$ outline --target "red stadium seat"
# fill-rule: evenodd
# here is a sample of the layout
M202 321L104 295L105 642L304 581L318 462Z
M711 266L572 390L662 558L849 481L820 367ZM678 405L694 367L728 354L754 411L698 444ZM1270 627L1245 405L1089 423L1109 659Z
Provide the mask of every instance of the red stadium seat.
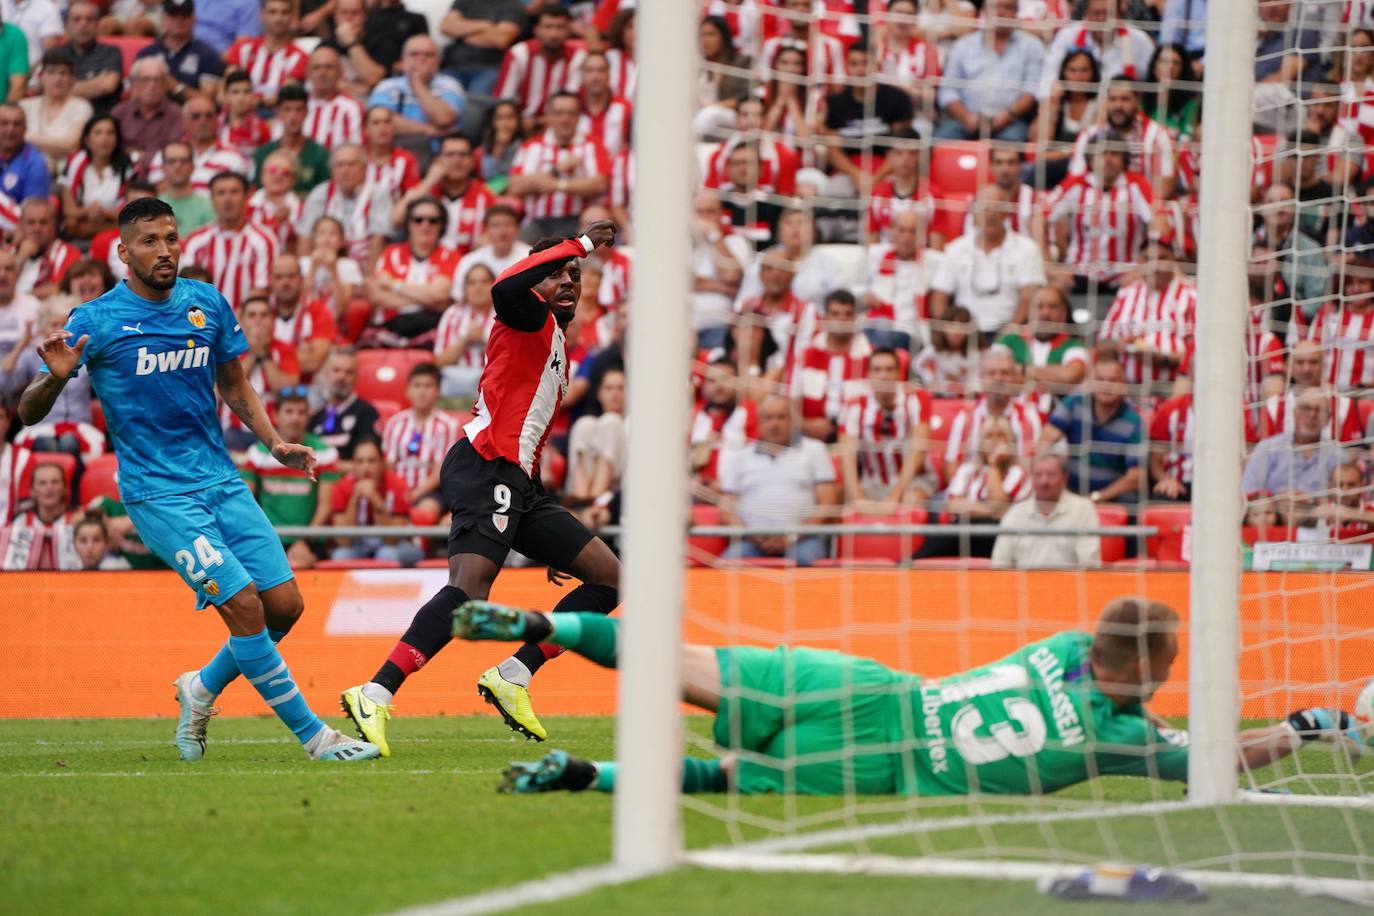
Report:
M972 198L956 197L945 192L934 192L939 202L935 209L930 225L930 233L940 234L947 243L959 237L964 230L966 219L972 203Z
M1254 138L1260 161L1253 164L1254 171L1258 172L1262 185L1267 188L1273 181L1276 152L1279 140L1278 135L1270 134L1256 134Z
M932 192L938 200L949 198L963 200L972 198L987 180L989 153L988 145L980 141L942 141L930 147L929 183L948 197L942 198L941 193Z
M379 399L390 400L404 404L406 400L407 375L414 365L433 361L432 351L415 349L401 350L379 350L363 350L358 353L358 378L356 388L359 397L374 403Z
M567 461L565 456L555 448L546 447L541 456L540 480L545 489L550 492L556 492L560 491L565 481L567 470Z
M86 465L79 487L79 504L84 507L89 506L95 501L106 496L118 500L117 472L118 466L116 456L112 453L99 456Z
M711 561L722 555L729 545L729 538L718 535L701 535L688 537L688 555L689 565L696 566L712 565ZM691 521L694 526L707 526L720 525L722 520L719 508L714 505L702 503L692 505L692 517Z
M1125 558L1126 550L1126 536L1109 536L1105 535L1100 538L1101 542L1101 559L1104 564L1114 562ZM1123 506L1103 504L1096 506L1099 525L1114 527L1129 524L1129 514Z
M930 426L931 431L932 449L936 443L942 444L948 442L950 429L956 417L969 409L969 405L966 401L956 398L935 398L932 402L932 414Z
M339 342L351 342L356 341L371 321L373 306L369 300L361 298L355 298L348 303L338 324Z
M843 562L866 562L872 560L900 563L912 556L924 544L924 536L894 532L890 534L848 534L839 536L838 557ZM900 512L894 516L878 516L847 513L842 521L846 524L924 524L929 516L923 507Z
M153 43L154 38L145 36L101 36L98 43L113 46L120 51L124 77L129 76L132 65L138 53L144 48Z
M366 558L364 559L338 560L323 560L316 563L313 569L320 570L374 569L400 569L399 564L395 561Z
M1261 527L1248 525L1241 528L1241 538L1244 545L1251 546L1258 542L1272 543L1281 543L1291 541L1293 534L1288 527L1282 525Z
M29 497L31 490L31 484L34 471L38 466L46 464L56 464L63 468L66 479L70 485L74 477L77 467L76 458L71 454L59 452L34 452L31 460L28 464L19 483L18 498L22 500Z
M403 408L403 404L397 401L385 399L370 400L370 402L378 412L379 416L377 435L380 435L381 429L391 417L400 412Z
M1162 505L1145 508L1138 517L1141 525L1158 528L1158 534L1147 537L1147 553L1149 558L1171 563L1183 563L1183 549L1184 531L1191 523L1191 508L1187 505Z

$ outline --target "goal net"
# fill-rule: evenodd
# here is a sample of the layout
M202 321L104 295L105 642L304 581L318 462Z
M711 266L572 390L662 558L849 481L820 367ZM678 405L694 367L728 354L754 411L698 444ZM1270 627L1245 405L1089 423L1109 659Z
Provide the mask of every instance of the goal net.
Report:
M666 49L642 61L637 109L636 256L659 242L664 198L695 200L690 285L674 294L639 266L630 344L631 445L620 742L617 860L652 867L678 862L730 869L1034 879L1104 862L1166 866L1209 886L1294 889L1374 901L1374 763L1353 740L1310 740L1277 762L1255 765L1248 731L1312 707L1349 710L1374 669L1374 499L1367 494L1374 328L1374 7L1357 2L1211 2L1211 19L1141 20L1144 3L868 0L715 2L699 22L703 58L691 63L693 174L645 181L652 133L686 136L654 113L685 110ZM870 670L817 674L795 657L779 658L770 690L722 654L721 717L684 716L687 752L767 771L781 792L663 795L641 768L678 758L677 731L657 719L679 679L676 620L656 625L635 599L678 584L679 496L641 456L674 454L673 430L640 422L682 390L663 363L646 364L650 341L696 354L688 491L695 530L687 540L681 640L685 645L813 647L865 658L924 679L874 732ZM1090 692L1091 664L1070 671L1044 651L999 668L993 663L1064 631L1095 632L1103 608L1124 595L1162 602L1180 613L1178 662L1146 706L1156 720L1143 743L1114 743L1064 691ZM983 695L1004 697L1007 721L992 724L960 710ZM649 331L656 303L691 301L692 328L670 320ZM1190 740L1189 781L1149 777ZM999 784L984 767L1021 758L1026 787ZM641 39L664 35L653 4L640 4ZM875 791L874 754L892 774L888 791Z

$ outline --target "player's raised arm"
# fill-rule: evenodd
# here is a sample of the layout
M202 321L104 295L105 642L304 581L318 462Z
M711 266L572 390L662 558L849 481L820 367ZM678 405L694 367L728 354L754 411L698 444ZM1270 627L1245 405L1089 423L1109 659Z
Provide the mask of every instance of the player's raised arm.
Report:
M25 425L34 425L42 421L50 411L66 384L80 366L85 347L89 341L89 335L82 335L73 346L67 343L73 332L66 329L50 332L36 350L48 368L46 373L40 372L22 394L18 408L18 416Z
M588 256L596 247L610 246L617 230L613 222L605 220L591 223L580 238L567 239L531 253L503 272L492 287L493 304L497 317L506 324L519 330L535 331L542 327L552 303L547 296L541 297L534 288L558 272L569 260Z
M285 466L305 471L314 481L316 459L314 450L308 446L285 442L275 430L259 397L243 370L241 362L236 358L216 365L216 386L223 401L269 450L278 461Z

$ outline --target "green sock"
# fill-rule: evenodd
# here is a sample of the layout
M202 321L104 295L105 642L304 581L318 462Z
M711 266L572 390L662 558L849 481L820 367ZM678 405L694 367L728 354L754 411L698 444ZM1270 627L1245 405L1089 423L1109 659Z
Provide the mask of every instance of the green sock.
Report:
M597 762L595 765L597 769L597 776L590 788L597 791L610 793L614 792L618 765L614 762Z
M717 759L705 759L686 757L683 762L682 792L686 794L706 792L720 793L726 791L726 781L721 761Z
M617 665L617 653L619 621L599 613L589 612L554 612L550 615L554 632L546 641L569 649L601 666L614 669Z

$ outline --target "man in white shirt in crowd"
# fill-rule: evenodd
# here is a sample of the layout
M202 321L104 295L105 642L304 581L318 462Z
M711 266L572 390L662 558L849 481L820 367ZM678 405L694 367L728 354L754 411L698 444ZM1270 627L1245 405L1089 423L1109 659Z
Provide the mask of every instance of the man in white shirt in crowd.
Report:
M454 274L452 297L455 302L463 302L463 283L471 267L480 264L487 267L494 277L500 277L507 269L526 255L528 248L517 244L520 230L520 217L517 211L507 204L497 203L488 207L483 214L482 227L482 236L487 243L466 253L460 260Z
M1043 453L1032 464L1033 498L1016 503L1003 515L1000 524L1003 529L1036 528L1074 530L1096 529L1098 525L1097 511L1090 500L1067 491L1067 474L1062 457ZM1057 535L999 534L993 551L992 566L996 568L1095 568L1101 565L1100 537L1093 535Z

